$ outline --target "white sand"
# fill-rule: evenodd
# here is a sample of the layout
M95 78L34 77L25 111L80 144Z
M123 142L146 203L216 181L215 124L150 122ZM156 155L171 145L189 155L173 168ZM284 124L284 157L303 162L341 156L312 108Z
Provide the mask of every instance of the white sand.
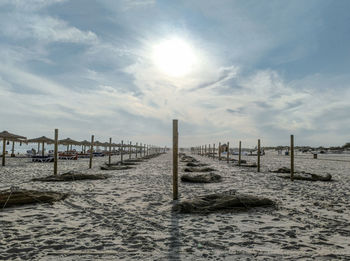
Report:
M106 180L46 183L40 182L30 182L31 178L52 175L53 163L28 163L28 159L7 159L8 166L0 168L0 187L3 189L13 185L21 188L50 190L72 193L67 199L53 204L41 204L5 209L0 212L1 229L0 234L0 260L138 260L273 260L290 259L311 260L350 259L350 163L299 158L296 159L296 169L322 174L330 172L336 182L315 182L283 180L266 170L290 165L287 156L266 155L262 157L262 173L256 173L256 169L232 167L223 162L198 156L194 156L217 170L223 177L222 183L203 184L179 183L180 196L182 199L208 193L212 193L234 189L239 192L267 197L278 202L277 208L263 208L240 212L218 213L207 215L180 215L171 212L172 202L171 154L166 154L142 163L134 169L121 171L101 171L98 166L108 158L94 158L94 168L88 171L88 159L81 159L77 161L59 161L59 172L64 172L72 169L92 173L109 173L112 177ZM249 161L255 161L256 157L243 157ZM183 162L178 169L183 170Z

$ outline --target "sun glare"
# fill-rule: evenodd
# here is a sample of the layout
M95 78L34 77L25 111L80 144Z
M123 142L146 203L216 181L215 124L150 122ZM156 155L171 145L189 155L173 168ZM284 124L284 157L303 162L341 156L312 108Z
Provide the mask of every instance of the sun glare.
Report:
M177 38L173 38L162 41L158 44L154 46L152 56L153 61L159 70L166 74L170 76L176 77L180 77L190 73L193 69L196 59L195 54L192 48L188 43L181 39Z

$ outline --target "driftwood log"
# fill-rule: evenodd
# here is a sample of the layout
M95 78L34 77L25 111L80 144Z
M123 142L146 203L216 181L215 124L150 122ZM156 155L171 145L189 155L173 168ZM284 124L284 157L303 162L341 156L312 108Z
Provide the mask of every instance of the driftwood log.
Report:
M250 163L252 164L246 163L243 164L239 164L241 165L235 164L235 166L243 167L254 168L258 167L257 166L257 164L255 163ZM240 162L242 163L242 161Z
M222 178L219 174L211 173L208 173L204 174L185 174L181 176L181 181L185 182L198 183L212 183L221 181L221 177Z
M57 192L42 191L26 190L18 190L14 191L8 190L9 191L4 191L0 192L0 208L4 208L9 207L23 205L27 204L46 203L50 203L56 201L65 199L68 195L68 194L61 193Z
M86 174L73 171L72 171L59 175L53 175L41 178L35 178L31 180L34 181L39 181L56 182L83 180L94 180L107 179L109 176L101 174Z
M206 172L215 171L215 169L208 167L203 168L187 167L189 168L185 168L184 171L185 172Z
M219 193L217 194L213 194L197 197L191 200L186 200L178 203L173 207L173 211L181 213L207 213L219 211L224 211L238 209L248 209L254 207L273 206L274 202L267 198L260 198L255 196L249 195L240 194L232 193Z

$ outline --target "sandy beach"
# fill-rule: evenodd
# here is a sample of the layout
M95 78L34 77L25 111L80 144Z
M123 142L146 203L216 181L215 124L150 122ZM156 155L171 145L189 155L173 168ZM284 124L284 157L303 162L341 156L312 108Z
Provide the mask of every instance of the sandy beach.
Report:
M168 153L141 163L133 169L118 171L103 171L98 168L107 158L94 158L93 168L88 170L88 159L59 162L59 174L72 169L88 173L109 173L111 177L105 180L66 182L30 182L32 178L42 177L52 174L53 163L30 163L28 159L9 158L7 166L0 169L1 190L14 186L22 188L65 192L71 193L67 199L52 204L39 204L3 209L0 213L1 224L0 241L0 260L283 260L334 260L350 260L350 188L349 162L296 158L296 169L322 174L331 172L334 182L315 182L283 180L267 170L289 165L289 158L272 153L262 157L262 172L257 174L256 169L238 167L222 162L197 155L193 156L217 170L223 179L221 183L201 184L179 183L180 200L189 199L197 195L233 190L241 193L267 197L277 202L276 207L250 209L245 211L236 211L203 215L194 215L173 213L171 165L172 155ZM250 162L256 161L256 157L243 157ZM179 163L180 177L185 163ZM118 156L114 156L111 161L116 161Z

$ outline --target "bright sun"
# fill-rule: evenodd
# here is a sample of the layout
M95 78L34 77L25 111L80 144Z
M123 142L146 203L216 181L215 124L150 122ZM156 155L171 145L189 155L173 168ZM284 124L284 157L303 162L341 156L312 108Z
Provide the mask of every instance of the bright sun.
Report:
M154 46L152 56L153 61L160 71L166 74L174 77L178 77L183 76L191 72L193 68L196 61L195 53L190 45L183 40L178 38L171 38L161 42L157 45Z

